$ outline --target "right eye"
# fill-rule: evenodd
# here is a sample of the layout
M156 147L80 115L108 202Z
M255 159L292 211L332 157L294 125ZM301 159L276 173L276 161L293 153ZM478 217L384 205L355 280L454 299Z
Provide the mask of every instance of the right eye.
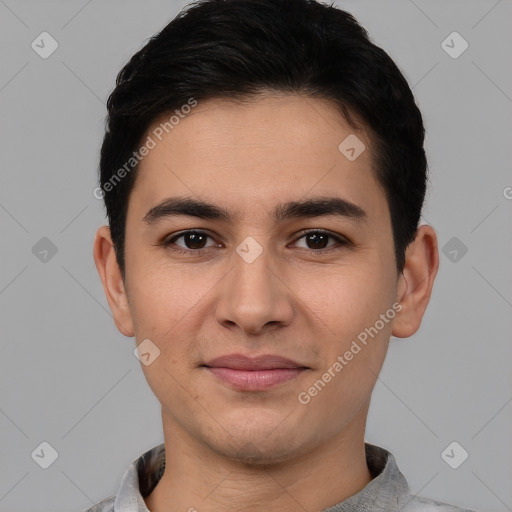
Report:
M213 243L209 246L204 246L208 238L214 239L204 231L194 230L188 230L174 235L170 238L166 238L162 243L162 246L171 250L187 254L198 253L210 247L220 246L220 244ZM182 238L183 240L182 244L175 243Z

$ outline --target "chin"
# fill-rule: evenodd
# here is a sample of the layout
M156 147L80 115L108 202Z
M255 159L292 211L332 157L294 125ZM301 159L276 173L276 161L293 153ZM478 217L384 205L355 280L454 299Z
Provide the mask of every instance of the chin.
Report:
M239 424L234 428L232 422L228 433L224 430L218 432L218 437L209 444L212 449L223 456L246 465L259 466L268 466L286 462L302 453L307 451L307 446L301 446L301 440L298 435L298 429L290 431L291 426L282 423L282 418L278 421L271 422L254 421L245 428Z

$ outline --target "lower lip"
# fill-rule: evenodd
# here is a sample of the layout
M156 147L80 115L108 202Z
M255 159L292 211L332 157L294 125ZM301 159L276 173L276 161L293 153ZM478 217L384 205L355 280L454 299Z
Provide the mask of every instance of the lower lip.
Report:
M305 370L305 368L270 369L264 370L239 370L222 367L206 367L212 374L227 383L240 389L250 391L256 391L265 390L282 383L292 380Z

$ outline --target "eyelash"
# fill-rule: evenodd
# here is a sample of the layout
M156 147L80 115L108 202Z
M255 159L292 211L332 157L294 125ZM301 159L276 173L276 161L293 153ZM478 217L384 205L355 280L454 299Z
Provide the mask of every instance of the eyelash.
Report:
M209 247L197 249L185 249L179 246L171 247L174 242L188 234L193 233L206 236L213 239L213 237L204 231L198 230L187 230L164 240L160 245L167 249L171 250L178 253L185 254L190 256L199 255L213 247ZM343 237L335 235L327 231L316 229L314 229L303 233L299 238L294 241L296 242L312 234L325 235L333 239L337 242L338 246L331 246L327 248L315 250L316 249L302 249L314 254L324 254L334 250L338 250L346 246L350 246L353 244L349 240Z

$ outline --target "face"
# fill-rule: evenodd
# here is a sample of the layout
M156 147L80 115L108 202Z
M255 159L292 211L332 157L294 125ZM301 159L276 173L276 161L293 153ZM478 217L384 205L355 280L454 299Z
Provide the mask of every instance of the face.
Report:
M308 452L339 437L362 434L371 392L384 360L397 306L397 280L391 222L385 195L375 178L370 141L362 131L355 134L330 102L292 95L263 96L242 105L218 99L199 104L166 134L141 162L136 182L129 200L125 243L127 315L117 317L117 325L125 335L134 335L138 344L149 338L152 353L156 346L161 353L150 365L141 365L150 386L161 404L165 430L186 433L187 438L226 456L247 460L284 461ZM366 148L355 160L350 150L343 152L337 146L353 133ZM252 363L239 357L273 356ZM215 364L214 358L237 355ZM191 200L177 204L176 198Z

